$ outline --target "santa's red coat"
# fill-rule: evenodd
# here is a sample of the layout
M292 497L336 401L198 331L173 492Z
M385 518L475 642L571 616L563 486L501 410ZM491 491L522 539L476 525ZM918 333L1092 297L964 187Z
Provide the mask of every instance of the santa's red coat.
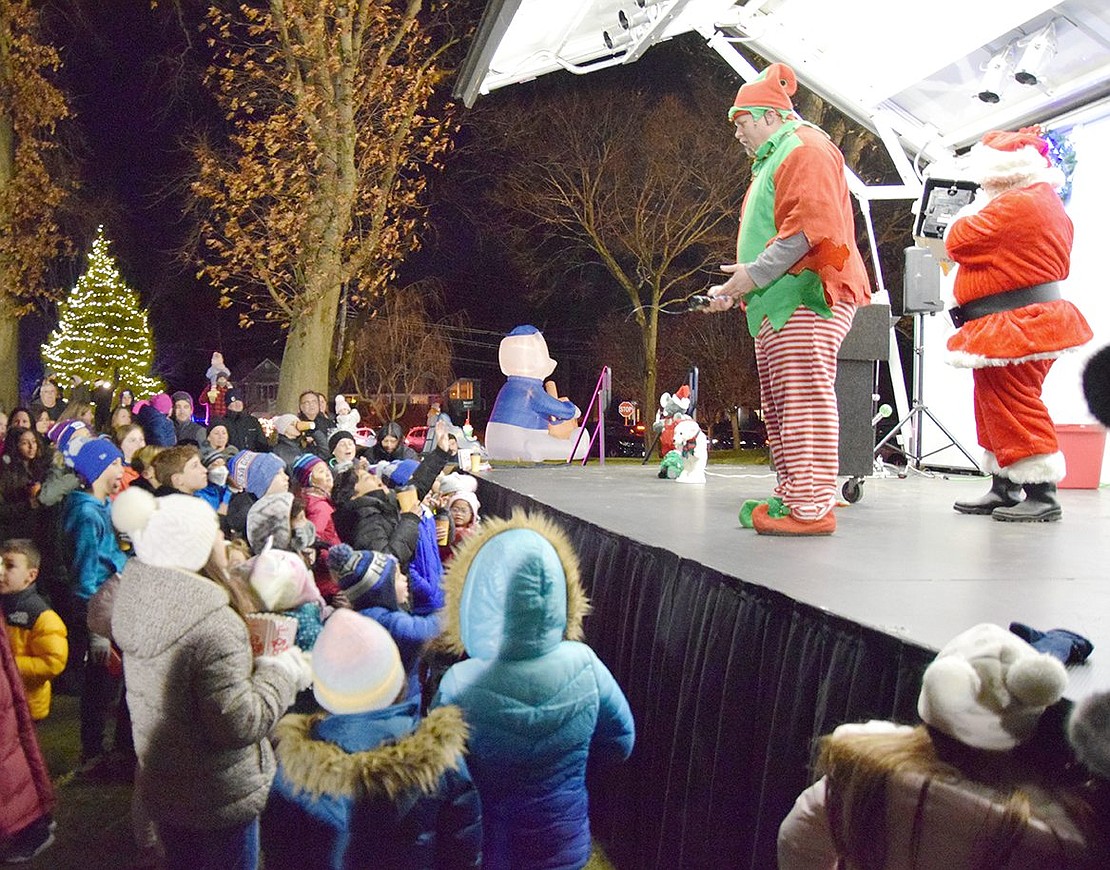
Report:
M954 221L946 238L947 253L958 266L954 286L956 303L961 304L1011 290L1066 278L1069 272L1073 225L1053 187L1043 182L1001 193L978 212ZM1035 359L1051 359L1090 340L1093 334L1084 317L1072 303L1061 299L989 315L967 322L947 341L952 365L974 368L1009 364Z

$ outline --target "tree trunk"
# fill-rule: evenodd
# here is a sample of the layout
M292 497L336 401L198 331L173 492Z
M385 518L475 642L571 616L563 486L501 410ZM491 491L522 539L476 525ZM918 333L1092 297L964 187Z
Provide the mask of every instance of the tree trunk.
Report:
M9 412L19 404L19 319L10 313L7 305L0 304L0 409Z
M644 356L644 407L646 415L654 416L652 409L658 407L657 378L658 306L657 301L649 308L642 332ZM645 429L645 437L649 437L650 426Z
M339 286L322 294L318 303L291 324L283 352L276 408L278 413L296 413L298 409L298 397L303 391L311 389L330 395L330 368L339 297Z

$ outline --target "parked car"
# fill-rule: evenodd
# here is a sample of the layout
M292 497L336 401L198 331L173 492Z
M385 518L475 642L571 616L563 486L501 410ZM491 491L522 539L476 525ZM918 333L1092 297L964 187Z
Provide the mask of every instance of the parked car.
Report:
M606 456L642 458L645 450L644 437L645 425L640 423L628 425L622 421L607 421L605 431L605 444Z
M410 428L404 439L404 444L418 453L423 451L427 437L428 430L428 426L415 426Z
M764 424L755 417L748 424L739 430L740 440L739 449L760 449L766 447L766 432ZM709 446L710 450L734 450L734 443L732 427L730 422L724 420L713 425L708 435Z

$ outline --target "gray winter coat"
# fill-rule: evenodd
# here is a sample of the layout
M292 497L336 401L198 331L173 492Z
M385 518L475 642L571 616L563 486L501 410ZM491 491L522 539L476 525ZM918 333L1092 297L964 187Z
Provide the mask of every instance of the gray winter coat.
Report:
M253 659L245 623L230 607L227 593L214 582L186 571L152 567L132 558L123 572L112 615L112 633L123 654L126 689L139 765L137 785L152 819L187 828L212 829L243 823L260 814L266 802L275 769L274 755L266 735L295 699L296 687L292 677L265 659Z

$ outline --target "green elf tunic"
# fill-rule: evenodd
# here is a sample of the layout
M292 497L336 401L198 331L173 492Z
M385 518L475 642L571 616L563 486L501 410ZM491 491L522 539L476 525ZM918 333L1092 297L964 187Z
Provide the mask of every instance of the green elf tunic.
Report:
M778 332L798 307L807 307L825 318L832 318L831 306L839 301L867 304L870 287L862 259L854 242L854 219L845 181L843 157L822 130L800 120L787 121L754 155L751 183L743 200L737 246L737 263L752 263L773 241L804 233L811 249L781 277L766 286L753 290L745 296L748 329L753 337L757 335L764 318Z

